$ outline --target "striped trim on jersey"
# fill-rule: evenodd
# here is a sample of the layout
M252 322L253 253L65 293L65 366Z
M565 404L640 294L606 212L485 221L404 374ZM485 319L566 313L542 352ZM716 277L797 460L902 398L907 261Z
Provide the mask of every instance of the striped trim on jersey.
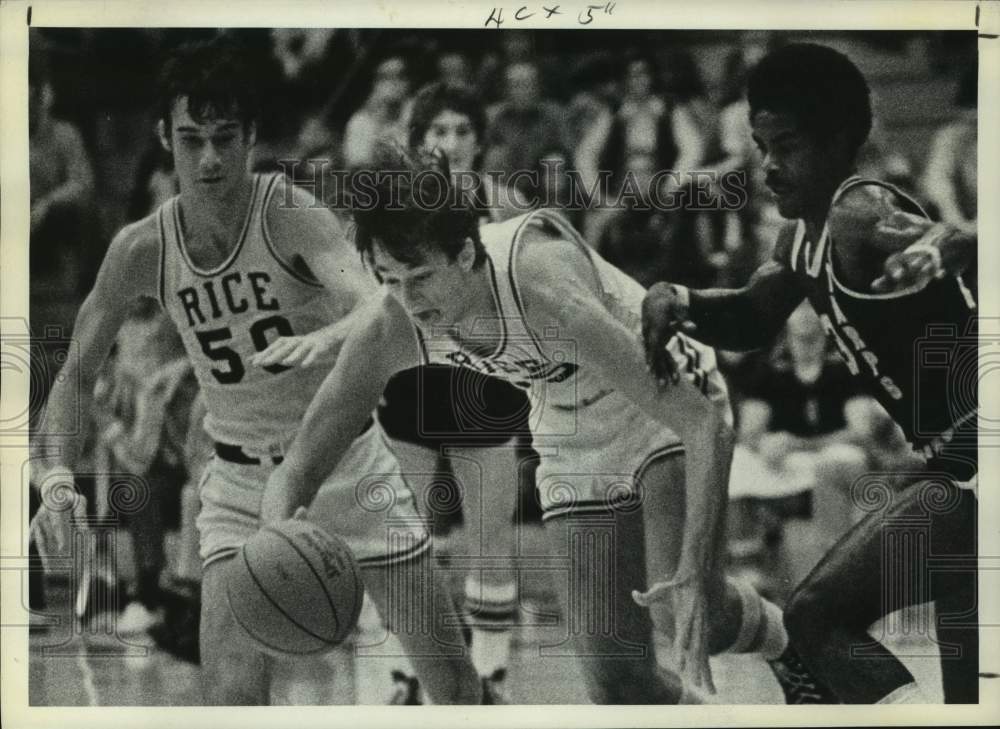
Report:
M267 221L267 214L271 200L277 190L279 181L285 180L287 184L292 185L281 173L275 173L270 178L267 184L262 205L261 217L260 221L262 236L269 252L282 269L298 281L304 284L315 287L322 288L323 284L314 277L298 270L281 256L271 237Z
M159 240L159 264L157 294L160 305L166 312L165 280L166 278L166 234L164 218L165 212L165 206L160 206L157 212L157 228Z
M575 502L567 505L544 510L541 518L543 523L549 520L573 514L604 513L620 509L631 510L641 505L643 497L641 491L641 474L655 462L668 457L684 456L685 448L682 443L675 443L657 449L649 453L633 474L633 491L627 496L610 502L606 500L588 500Z
M860 292L852 289L841 282L836 274L832 259L832 246L827 245L823 263L826 265L830 281L844 294L853 298L871 300L888 300L906 297L922 291L926 284L915 285L901 290L881 293ZM833 199L834 203L850 189L863 185L874 185L888 190L907 203L922 216L929 219L929 215L919 202L894 185L883 181L855 176L847 179L838 189ZM961 275L953 277L970 311L977 309L975 299ZM824 229L824 236L828 236L828 224ZM804 229L803 221L799 221L799 225Z
M515 268L516 255L521 234L527 224L535 218L536 214L528 214L517 227L512 237L513 242L510 248L507 270L510 287L514 301L521 319L525 322L525 329L539 353L544 358L544 350L531 328L527 325L528 321L520 292L516 281Z

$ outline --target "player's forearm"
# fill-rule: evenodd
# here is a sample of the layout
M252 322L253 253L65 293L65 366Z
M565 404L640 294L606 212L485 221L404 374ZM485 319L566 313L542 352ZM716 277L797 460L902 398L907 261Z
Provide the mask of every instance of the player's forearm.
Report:
M305 419L297 437L285 458L282 468L286 473L287 500L292 510L297 507L311 504L321 485L337 467L349 448L357 431L348 431L343 421L336 423L336 416L328 413L318 417Z
M705 289L690 291L688 318L697 328L694 336L700 341L711 346L732 351L745 351L763 347L771 343L779 332L785 320L773 321L763 312L759 311L747 289Z
M731 429L721 417L714 414L703 420L699 432L685 440L686 492L685 526L678 568L678 574L704 574L715 567L712 563L716 542L723 536L718 533L721 522L721 513L726 507L728 496L728 485L735 437Z
M89 373L83 372L74 358L70 358L60 372L51 389L39 430L33 440L31 447L32 454L38 459L38 465L47 470L59 466L76 467L80 456L80 449L88 422L83 414L92 412L93 394L96 377Z

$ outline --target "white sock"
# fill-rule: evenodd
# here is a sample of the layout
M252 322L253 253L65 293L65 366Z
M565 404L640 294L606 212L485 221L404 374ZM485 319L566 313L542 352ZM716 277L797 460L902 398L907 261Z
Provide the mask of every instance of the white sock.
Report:
M509 660L512 629L517 615L516 584L512 582L501 585L482 584L477 575L469 574L465 583L465 606L472 633L471 658L480 676L490 677L499 669L507 669Z
M920 688L916 682L910 682L899 687L880 699L876 704L929 704L933 703Z
M762 597L761 602L764 608L765 632L756 652L760 653L766 660L774 660L780 657L788 647L789 639L783 620L783 612L777 605Z
M653 634L653 639L655 658L658 666L664 671L668 672L673 675L677 676L677 666L673 654L673 643L670 637L664 632L654 629Z
M773 603L765 599L750 585L744 582L734 580L730 582L735 586L740 597L741 607L740 629L734 642L726 651L732 653L760 653L766 660L774 660L782 654L788 645L788 636L783 623L783 612ZM762 633L761 638L756 637Z

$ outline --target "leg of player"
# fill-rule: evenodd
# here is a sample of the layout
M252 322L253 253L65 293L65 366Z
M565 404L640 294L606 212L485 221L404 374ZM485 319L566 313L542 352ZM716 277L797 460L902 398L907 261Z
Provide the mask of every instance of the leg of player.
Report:
M444 513L453 508L459 508L458 502L459 494L432 489L438 483L438 453L431 447L392 438L387 436L389 447L399 464L404 480L413 493L417 511L427 522L427 529L433 533L433 523Z
M427 445L422 445L393 437L384 429L389 447L399 464L402 475L407 485L413 493L417 511L425 520L427 529L433 536L435 532L434 523L440 519L442 513L452 508L460 508L457 502L452 504L457 495L446 490L432 489L435 484L439 483L438 458L436 451ZM419 681L412 675L413 668L407 660L399 660L388 670L394 686L390 704L412 704L421 702ZM383 428L398 428L402 411L406 410L407 403L394 401L392 408L380 413L380 417L386 417L389 422ZM434 550L439 553L441 545L435 541ZM414 417L413 412L407 412L408 417Z
M452 600L441 571L434 569L434 561L429 551L410 560L392 565L366 568L363 575L366 589L386 624L399 640L427 695L436 704L480 704L483 697L482 686L467 652L461 628L455 621L440 619L456 615Z
M465 527L470 556L480 556L494 564L499 562L505 566L487 569L471 569L466 576L464 600L472 631L472 659L480 675L493 683L494 689L499 690L508 667L512 630L517 618L517 586L513 563L515 544L514 526L510 519L517 497L518 462L514 440L507 444L480 448L464 448L452 454L451 464L459 483L463 485L463 503Z
M868 630L878 618L908 606L948 595L938 606L940 612L966 613L975 603L975 573L952 566L948 572L932 574L925 558L915 558L905 545L917 539L926 540L929 554L975 563L977 501L971 492L958 489L949 483L921 481L894 495L891 507L871 513L843 537L799 587L786 608L786 621L793 644L812 672L827 682L844 703L925 703L928 699L899 660L869 635ZM960 657L942 660L946 701L975 701L978 656L976 627L957 625L939 631L938 642L959 643ZM930 595L912 587L929 584ZM893 535L892 529L917 533ZM902 589L885 589L894 585L906 586Z
M562 644L542 647L547 652L575 656L579 662L591 701L597 704L675 704L682 698L682 683L673 673L659 671L656 662L649 612L632 601L631 590L638 584L645 584L645 571L642 515L637 507L596 513L573 513L547 520L544 532L549 558L566 558L568 566L566 574L559 577L559 582L568 585L567 599L562 608L567 634Z
M711 606L708 640L709 653L760 653L766 659L776 659L787 647L787 638L779 608L759 595L751 586L725 577L724 565L725 543L725 510L715 528L717 539L707 598ZM647 574L650 582L674 574L680 553L687 514L685 508L685 476L683 452L675 451L649 463L639 475L642 490ZM677 656L673 654L673 617L669 601L652 604L650 611L655 630L658 663L664 670L675 672Z
M250 639L237 623L229 607L226 593L225 572L229 559L219 559L205 567L202 579L202 590L200 628L201 680L207 705L267 705L269 685L268 657L254 646Z

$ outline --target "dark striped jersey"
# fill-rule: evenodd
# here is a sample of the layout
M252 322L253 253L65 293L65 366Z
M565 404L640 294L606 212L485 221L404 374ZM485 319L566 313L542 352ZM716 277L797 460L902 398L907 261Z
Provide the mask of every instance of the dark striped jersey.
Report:
M808 295L828 335L850 370L896 421L915 450L927 457L930 469L943 471L964 482L977 473L978 361L977 354L976 305L974 296L960 276L949 276L923 285L886 293L854 291L838 279L832 252L834 246L828 220L818 242L808 239L804 221L800 220L790 245L776 249L775 257L807 283ZM918 203L894 186L875 180L852 177L844 181L835 193L830 207L849 190L862 185L877 185L891 190L905 211L927 217Z

